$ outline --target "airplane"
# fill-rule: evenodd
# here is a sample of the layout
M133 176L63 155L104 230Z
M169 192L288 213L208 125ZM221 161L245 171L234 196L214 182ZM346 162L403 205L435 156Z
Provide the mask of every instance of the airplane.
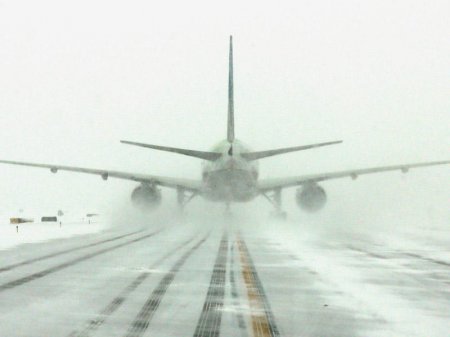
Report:
M282 189L298 186L295 198L299 207L305 211L312 212L318 211L323 208L327 200L325 189L318 183L328 180L348 177L355 179L360 175L399 170L404 173L413 168L450 164L450 160L404 164L322 173L270 179L258 179L258 160L291 152L312 149L342 143L342 140L261 151L253 151L246 145L235 137L234 110L233 51L232 36L230 36L229 47L228 94L228 111L227 138L220 142L209 151L201 151L148 144L138 142L122 140L120 143L179 154L196 158L203 160L201 179L195 180L109 170L5 160L0 160L0 163L50 169L53 174L59 171L67 171L98 175L103 179L116 178L134 181L140 184L132 191L131 198L133 204L141 208L152 209L161 204L161 193L159 186L175 189L177 193L177 203L181 209L195 197L201 197L211 201L224 203L228 211L231 203L248 202L259 196L263 197L273 205L274 209L272 216L285 219L286 215L282 208L281 195Z

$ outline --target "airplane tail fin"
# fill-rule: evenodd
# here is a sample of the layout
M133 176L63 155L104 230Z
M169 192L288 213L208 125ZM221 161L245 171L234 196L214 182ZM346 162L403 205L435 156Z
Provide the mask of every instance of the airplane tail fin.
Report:
M121 143L125 144L154 149L157 150L176 153L188 156L210 161L214 161L221 157L221 153L217 152L211 152L191 150L178 148L169 147L149 144L135 142L129 141L121 140Z
M227 139L229 143L233 142L235 138L234 129L234 101L233 78L233 55L232 36L230 36L229 62L229 67L228 90L228 114L227 135Z
M282 154L291 152L305 150L325 146L342 143L344 141L333 141L329 142L313 144L300 146L284 148L270 150L255 152L242 153L241 156L245 159L250 161L257 160L268 157Z

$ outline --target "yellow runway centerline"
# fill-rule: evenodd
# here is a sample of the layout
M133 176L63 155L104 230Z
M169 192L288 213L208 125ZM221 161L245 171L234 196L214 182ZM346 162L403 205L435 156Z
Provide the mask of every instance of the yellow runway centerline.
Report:
M246 288L251 312L251 316L253 335L256 337L269 337L278 336L271 327L270 321L264 304L264 299L257 281L255 277L255 273L253 269L250 257L243 241L238 236L237 243L240 255L240 260L242 269L242 273Z

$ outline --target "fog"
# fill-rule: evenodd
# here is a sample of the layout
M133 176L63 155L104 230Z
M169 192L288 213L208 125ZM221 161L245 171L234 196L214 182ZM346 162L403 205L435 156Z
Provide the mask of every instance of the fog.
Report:
M228 36L234 36L236 136L258 150L343 139L344 144L264 159L260 164L262 178L306 174L391 164L450 159L450 82L449 1L344 1L248 2L228 1L220 4L204 1L175 2L123 1L4 1L0 1L0 158L119 170L200 179L200 163L197 159L122 145L120 139L202 150L206 150L226 135ZM348 179L324 182L330 201L323 212L314 216L302 213L294 204L293 190L284 191L285 207L293 221L309 221L319 226L409 225L426 226L445 225L450 217L450 167L416 169L405 175L396 172L363 177L355 181ZM1 213L31 208L100 210L119 220L123 210L130 208L129 196L136 183L111 179L106 182L95 176L59 172L56 176L43 169L0 166ZM238 205L233 209L247 219L270 213L266 200L257 200L251 204ZM173 191L164 189L163 208L154 215L169 214L175 200ZM206 203L197 197L187 211L200 217ZM213 205L214 211L221 215L221 205Z

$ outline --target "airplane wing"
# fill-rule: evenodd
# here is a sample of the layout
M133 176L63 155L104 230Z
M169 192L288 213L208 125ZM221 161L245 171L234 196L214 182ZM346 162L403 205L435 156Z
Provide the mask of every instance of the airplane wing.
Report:
M316 174L293 177L269 179L265 179L260 181L258 186L260 191L264 192L280 188L286 188L301 185L312 182L318 182L333 179L349 177L355 179L360 175L399 170L405 173L410 169L422 167L445 165L450 164L450 160L446 161L440 161L417 163L397 165L376 167L361 169L349 170Z
M68 166L25 162L4 160L0 160L0 163L5 164L16 165L49 169L52 173L56 173L59 171L68 171L75 172L98 175L102 177L102 179L106 180L110 177L115 178L155 184L158 185L171 188L183 188L190 191L199 192L201 188L201 180L195 180L176 178L157 176L109 170L96 169Z

